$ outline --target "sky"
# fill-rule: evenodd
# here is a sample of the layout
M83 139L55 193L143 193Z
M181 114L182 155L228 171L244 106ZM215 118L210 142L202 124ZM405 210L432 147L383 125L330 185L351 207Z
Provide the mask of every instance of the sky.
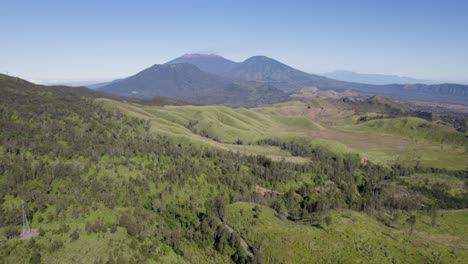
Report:
M0 72L32 80L44 81L63 80L85 81L106 80L130 76L154 64L161 64L187 53L214 53L239 62L253 55L265 55L309 73L321 73L336 70L349 70L359 72L402 75L421 79L438 80L468 83L468 1L435 0L349 1L242 1L185 1L175 0L159 1L55 0L0 0Z

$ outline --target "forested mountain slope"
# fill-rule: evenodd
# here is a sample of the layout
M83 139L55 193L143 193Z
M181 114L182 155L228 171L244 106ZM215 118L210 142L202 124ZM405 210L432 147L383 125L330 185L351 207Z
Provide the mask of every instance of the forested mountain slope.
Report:
M171 133L160 133L161 125L170 123L152 116L153 106L116 97L97 100L91 91L37 86L15 78L0 76L0 91L0 232L5 239L0 240L0 260L9 263L272 263L283 260L284 245L306 249L312 245L321 255L304 249L299 262L313 259L334 261L338 257L346 262L382 260L389 262L426 262L438 258L451 263L466 260L466 242L464 216L457 213L435 214L433 226L425 208L467 208L468 197L463 185L467 175L463 170L451 170L394 163L386 167L364 159L356 152L339 152L295 138L264 138L255 144L276 146L293 155L305 158L307 162L291 162L284 160L273 160L263 155L236 152L183 140ZM223 122L226 131L239 124L239 120L249 121L246 116L268 120L267 113L274 110L269 106L257 110L264 115L242 110L244 115L229 110L209 116L207 123L191 124L198 130L210 123ZM29 221L39 234L26 242L15 238L21 227L21 199L25 202ZM421 187L413 177L415 173L432 176L443 175L451 185L446 189L435 181L431 188ZM357 248L337 256L334 251L324 250L332 244L340 248L353 245ZM284 225L292 232L284 233L285 244L280 248L277 235L284 231ZM369 250L366 241L380 242L393 246L389 249L375 245ZM127 112L102 104L109 101L126 107ZM306 126L302 121L295 126L315 132L319 126ZM275 191L265 195L256 192L256 185ZM170 106L167 114L177 119L177 106ZM354 235L346 231L356 227L369 231ZM238 116L234 122L224 119L226 113ZM180 113L194 110L194 106L181 107ZM323 229L330 239L322 245ZM404 247L410 254L402 255L397 250ZM444 229L451 230L441 239L439 233ZM228 140L220 132L218 141ZM373 226L361 224L369 218ZM277 116L276 125L286 121ZM424 244L428 237L437 242Z

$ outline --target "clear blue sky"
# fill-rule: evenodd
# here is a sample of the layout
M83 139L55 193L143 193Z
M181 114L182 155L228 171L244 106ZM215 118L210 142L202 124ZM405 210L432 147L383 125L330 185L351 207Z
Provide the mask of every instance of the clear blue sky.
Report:
M265 55L310 73L317 73L340 69L362 72L394 74L430 79L468 81L468 1L415 1L409 0L395 1L235 1L143 1L29 0L2 0L0 6L0 71L30 79L102 79L128 76L151 65L162 63L185 53L215 53L240 62L252 55Z

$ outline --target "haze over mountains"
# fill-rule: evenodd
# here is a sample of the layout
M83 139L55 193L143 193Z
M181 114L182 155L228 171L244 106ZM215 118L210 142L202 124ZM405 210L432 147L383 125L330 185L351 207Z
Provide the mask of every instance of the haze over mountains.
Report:
M155 65L130 77L104 85L97 89L116 94L144 98L158 96L168 96L203 104L223 104L248 106L263 103L270 103L284 100L288 94L305 87L316 87L322 90L332 90L339 91L352 90L366 94L387 96L399 98L464 103L468 100L468 86L457 84L395 84L379 85L363 83L342 81L301 71L266 56L253 56L242 62L235 62L217 55L187 54L161 65Z
M427 84L427 85L440 83L441 82L427 80L417 79L409 77L395 75L375 74L363 73L359 73L351 71L341 70L330 72L320 74L326 77L338 80L346 81L351 82L363 83L379 85L396 84Z

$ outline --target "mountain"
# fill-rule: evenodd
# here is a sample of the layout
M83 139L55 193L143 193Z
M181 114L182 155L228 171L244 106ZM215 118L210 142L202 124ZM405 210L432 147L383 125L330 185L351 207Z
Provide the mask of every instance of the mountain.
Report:
M187 54L172 60L165 64L175 64L184 63L191 64L197 66L201 70L210 73L218 75L226 75L230 71L236 67L239 63L224 58L220 56L212 54L207 55L203 54Z
M270 85L263 83L241 82L232 82L228 79L202 71L194 65L185 63L155 65L127 78L121 80L98 88L98 90L108 92L119 95L143 98L150 98L156 96L161 96L172 97L188 101L193 103L210 104L219 104L248 106L260 103L269 103L284 100L287 98L286 94Z
M226 76L231 78L244 80L266 82L271 84L281 89L288 90L296 88L300 88L324 81L326 78L319 76L305 73L273 59L263 56L254 56L240 63L225 75Z
M437 83L433 81L423 80L407 77L394 75L374 74L362 73L358 73L350 71L346 71L340 70L341 71L336 71L320 74L323 76L334 79L344 81L360 83L373 84L377 85L396 84L434 84Z
M201 67L206 71L213 74L218 74L230 80L263 82L288 92L294 91L306 87L316 87L322 90L330 90L341 91L352 90L372 95L388 96L405 99L409 99L433 101L441 101L457 103L466 103L468 100L468 85L452 84L392 84L380 85L356 82L344 81L304 72L293 68L285 64L271 58L264 56L254 56L238 63L223 58L219 56L195 54L190 55L185 55L174 60L175 61L189 63Z
M193 64L200 69L209 73L218 75L232 80L243 81L251 81L268 83L280 89L287 91L297 88L302 88L308 86L312 86L319 84L325 88L330 86L336 89L345 89L345 85L340 85L340 82L332 84L337 81L328 78L303 72L271 58L264 56L254 56L249 58L242 62L235 62L216 55L191 54L187 54L166 63L166 64L183 63Z
M98 90L111 92L112 93L126 96L141 97L168 96L189 98L196 97L195 93L206 95L207 93L221 90L227 82L220 77L206 73L200 70L195 66L190 64L180 63L181 64L161 65L154 65L134 75L117 82L109 84L99 88Z

